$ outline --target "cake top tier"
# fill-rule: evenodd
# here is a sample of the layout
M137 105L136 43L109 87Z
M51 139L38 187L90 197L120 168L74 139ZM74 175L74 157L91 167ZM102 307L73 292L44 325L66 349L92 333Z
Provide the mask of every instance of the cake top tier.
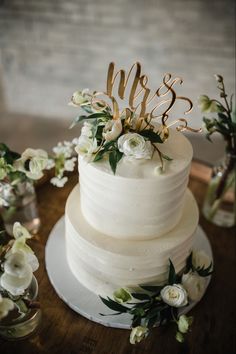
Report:
M163 144L159 144L159 148L162 154L166 155L172 159L171 161L164 160L164 171L161 173L160 166L161 168L160 158L157 152L155 151L151 159L130 159L124 156L118 163L115 176L113 173L109 164L108 158L104 158L99 161L89 163L91 171L104 174L111 175L114 179L122 177L134 179L165 179L177 175L189 167L193 154L193 150L190 142L183 134L173 129L169 129L169 138ZM81 157L80 159L86 160L86 157Z

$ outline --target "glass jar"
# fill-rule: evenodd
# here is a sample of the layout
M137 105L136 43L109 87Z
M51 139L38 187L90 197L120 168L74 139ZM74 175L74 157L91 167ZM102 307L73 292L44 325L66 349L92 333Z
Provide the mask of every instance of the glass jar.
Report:
M24 297L24 301L29 301L32 305L27 309L26 313L19 310L20 306L19 305L20 300L15 299L15 309L9 312L7 316L0 321L0 336L8 340L14 340L23 339L27 337L36 332L40 324L41 320L41 310L38 306L34 305L37 298L38 292L38 284L36 279L33 275L32 281L27 293Z
M33 182L29 180L27 181L9 184L10 183L0 182L0 211L4 224L6 230L9 235L14 235L12 234L14 222L18 221L19 222L28 229L31 234L35 234L38 232L40 225L40 219L38 213L37 203L35 190Z
M218 164L212 168L212 174L211 179L209 183L206 195L203 206L203 214L206 219L219 226L227 227L231 227L236 225L236 206L235 202L236 188L235 182L236 178L236 155L232 152L227 152L222 162Z

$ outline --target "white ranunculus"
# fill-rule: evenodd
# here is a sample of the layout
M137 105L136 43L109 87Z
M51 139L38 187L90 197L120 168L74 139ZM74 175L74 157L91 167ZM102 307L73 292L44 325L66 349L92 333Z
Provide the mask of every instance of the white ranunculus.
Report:
M121 119L115 119L117 120L112 119L114 120L109 120L105 125L103 132L103 136L106 141L108 142L114 140L121 134L122 130L122 124Z
M202 251L193 251L192 256L192 262L194 267L197 268L207 268L209 267L211 263L211 259L210 258L205 252L206 251L200 250Z
M206 283L206 279L205 278L198 275L198 274L194 272L190 272L186 274L183 274L182 279L182 284L183 286L186 290L191 301L199 301L203 295L205 290Z
M123 152L126 157L137 159L151 159L153 151L153 148L150 142L151 141L146 141L142 136L136 133L129 133L122 135L118 140L118 147L119 151Z
M81 135L79 139L78 144L75 148L75 150L78 154L85 155L90 155L96 152L97 148L98 148L97 144L97 140L96 139L92 139L84 135Z
M64 187L65 183L68 181L68 177L64 176L66 177L58 178L60 177L54 177L50 179L50 182L55 186L60 188Z
M3 298L0 293L0 320L5 317L7 316L9 311L13 310L14 306L14 302L11 299L7 298Z
M174 284L172 285L168 285L166 286L162 289L160 294L163 301L169 305L173 307L181 307L187 305L188 301L188 298L187 293L185 289L181 284Z
M20 158L15 161L13 165L15 169L25 173L27 177L31 179L36 180L42 177L43 175L42 171L46 168L48 159L48 155L47 152L41 149L32 149L28 148L22 153L21 158Z
M147 336L149 331L147 327L143 326L138 326L134 328L133 327L130 336L130 343L133 344L139 343L141 341Z

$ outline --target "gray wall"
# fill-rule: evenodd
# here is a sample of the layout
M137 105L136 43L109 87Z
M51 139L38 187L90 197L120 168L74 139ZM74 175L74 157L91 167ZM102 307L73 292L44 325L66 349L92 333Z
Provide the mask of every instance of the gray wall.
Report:
M235 65L234 42L235 38L234 17L234 1L228 0L155 0L99 0L95 1L87 0L1 0L0 5L0 106L2 125L2 134L11 128L18 114L34 120L41 118L54 119L58 126L66 121L70 122L76 113L67 103L73 91L79 88L105 89L105 82L107 66L110 61L115 61L119 67L127 68L135 61L140 61L143 65L143 69L150 79L150 84L153 89L158 86L165 71L184 77L183 93L194 101L195 105L191 120L193 126L200 126L201 116L196 104L198 95L205 92L214 97L217 91L213 74L218 73L224 75L228 91L234 91L235 79L234 63ZM199 138L193 137L197 157L205 158L205 142L198 143ZM59 138L51 131L55 141Z

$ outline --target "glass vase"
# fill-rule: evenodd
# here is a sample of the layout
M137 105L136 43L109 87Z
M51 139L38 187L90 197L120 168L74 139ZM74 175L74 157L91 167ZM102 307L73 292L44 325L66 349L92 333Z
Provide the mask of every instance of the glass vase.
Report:
M13 235L13 228L14 222L18 221L19 222L28 229L31 234L35 234L38 232L40 225L40 219L38 213L37 203L35 189L32 181L28 180L29 181L19 182L16 184L12 184L1 182L0 185L0 196L1 202L0 211L4 224L6 230L9 235Z
M31 303L30 307L24 312L19 311L20 306L19 305L20 300L15 299L15 309L9 312L7 316L0 321L0 336L7 340L15 340L24 339L36 332L41 322L41 310L38 305L36 307L36 301L38 293L38 284L36 278L33 276L31 284L24 297L24 301Z
M236 225L236 206L235 202L236 188L235 184L236 176L236 155L231 152L227 152L223 160L218 164L212 168L212 175L208 187L203 206L203 214L207 220L219 226L226 227L231 227Z

